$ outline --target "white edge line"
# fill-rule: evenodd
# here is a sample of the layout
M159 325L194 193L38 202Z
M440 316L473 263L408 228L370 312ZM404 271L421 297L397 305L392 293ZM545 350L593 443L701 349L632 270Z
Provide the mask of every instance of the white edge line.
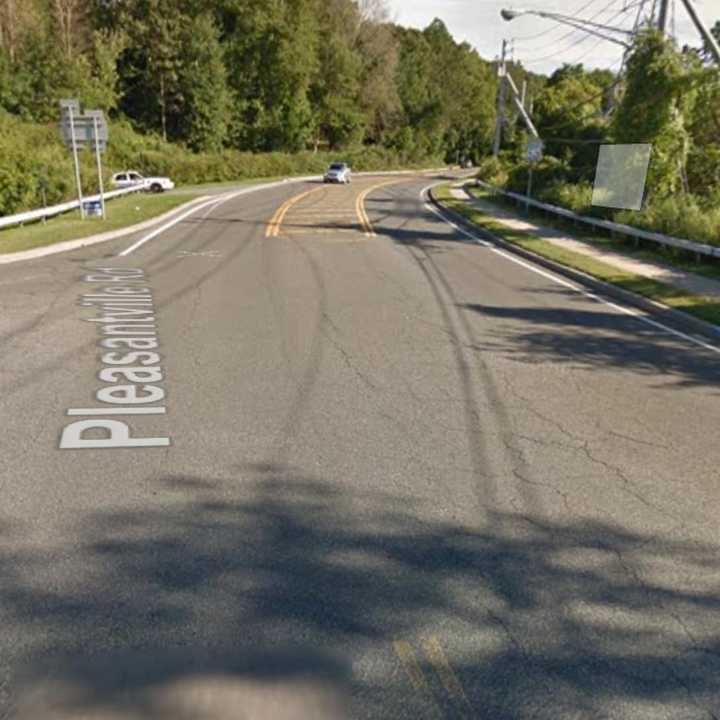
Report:
M652 319L642 312L622 306L616 303L605 299L572 283L560 278L517 257L478 237L474 234L457 225L436 207L429 202L428 193L430 189L442 183L434 183L422 189L420 195L425 207L465 236L472 239L477 243L491 249L497 254L529 270L590 299L615 309L624 314L628 315L677 337L681 338L710 351L720 354L720 347L707 343L692 336L672 328Z
M181 222L186 218L202 209L209 208L203 217L207 216L213 210L224 203L237 197L293 183L308 182L318 180L321 176L307 176L303 177L286 179L270 183L266 183L237 191L225 193L191 209L150 233L117 255L124 258L146 243Z
M105 242L113 241L125 236L134 234L161 221L161 218L179 212L179 208L175 208L162 215L140 222L138 227L130 226L92 236L34 248L30 250L7 253L0 253L0 265L10 264L37 259L72 251ZM249 188L246 192L253 192L278 186L283 184L308 182L320 180L321 176L311 176L289 177L281 180L262 184ZM357 176L412 175L417 175L445 171L449 168L439 168L427 170L387 172L378 171L354 173ZM206 196L195 199L184 205L186 207L193 203L203 202L209 198Z
M202 196L174 208L162 214L133 225L103 232L99 234L39 247L24 251L0 254L0 265L8 264L47 257L53 255L68 252L102 243L117 240L128 235L132 235L161 222L190 207L209 200L211 196Z

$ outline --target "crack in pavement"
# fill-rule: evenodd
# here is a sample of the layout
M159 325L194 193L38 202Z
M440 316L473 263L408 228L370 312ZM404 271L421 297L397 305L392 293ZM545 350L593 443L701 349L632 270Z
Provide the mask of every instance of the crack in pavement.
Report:
M694 637L688 630L678 613L667 608L661 598L655 598L647 584L636 569L630 566L623 556L623 552L617 547L604 545L603 547L616 555L619 564L627 576L631 578L642 590L650 602L659 605L667 615L675 621L685 636L689 640L693 650L707 653L720 658L720 653L708 649L698 645ZM698 709L703 711L709 720L720 720L711 708L703 707L685 679L676 672L671 664L664 659L659 658L660 664L664 666L669 677L682 687L691 701Z

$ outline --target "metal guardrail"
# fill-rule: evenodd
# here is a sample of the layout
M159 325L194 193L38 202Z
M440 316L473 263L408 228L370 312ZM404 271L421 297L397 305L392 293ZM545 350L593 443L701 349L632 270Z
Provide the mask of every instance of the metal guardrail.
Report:
M537 201L520 194L503 190L478 179L477 184L493 192L542 210L559 215L575 222L580 222L607 230L612 234L617 234L650 241L667 246L678 248L699 255L710 257L720 258L720 246L715 246L644 230L620 223L579 215L567 209Z
M81 203L77 200L41 209L4 217L0 217L0 229L35 221L59 215L79 208ZM144 185L140 185L104 193L104 196L106 200L136 192L144 189ZM96 201L100 201L100 194L96 195L83 197L83 203Z
M26 212L0 218L0 229L53 217L79 208L80 204L78 200L68 202L41 209ZM391 171L365 172L353 173L357 176L384 175L398 175L413 174L421 172L440 172L448 168L442 168L433 170ZM105 200L143 190L146 186L142 183L132 187L104 193ZM100 195L83 197L83 202L100 201ZM287 178L297 180L308 180L321 178L321 176L308 176L304 178Z

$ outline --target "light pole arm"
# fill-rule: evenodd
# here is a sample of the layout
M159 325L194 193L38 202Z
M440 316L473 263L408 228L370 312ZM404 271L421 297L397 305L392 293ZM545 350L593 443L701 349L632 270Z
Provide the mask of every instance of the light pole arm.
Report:
M501 10L501 15L506 21L510 21L516 17L523 15L533 15L555 21L569 26L605 40L619 45L627 49L631 45L626 41L599 31L606 31L621 34L630 37L633 35L632 31L601 24L551 12L530 10L524 11Z

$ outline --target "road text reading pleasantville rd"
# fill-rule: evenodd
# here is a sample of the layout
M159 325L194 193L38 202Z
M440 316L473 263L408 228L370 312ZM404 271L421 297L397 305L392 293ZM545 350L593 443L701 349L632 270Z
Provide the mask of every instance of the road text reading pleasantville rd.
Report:
M157 384L164 380L159 355L156 351L159 347L153 297L142 270L138 269L99 267L83 278L85 282L99 285L95 291L81 295L81 306L97 308L98 316L85 319L89 322L96 323L101 337L98 345L106 352L101 356L104 367L97 376L106 385L98 390L95 396L101 407L69 409L67 415L91 418L72 422L63 429L60 440L60 449L78 449L164 447L170 445L170 439L165 437L141 437L126 423L113 418L120 416L139 416L135 419L140 423L142 416L165 415L166 407L154 405L165 399L165 390Z

